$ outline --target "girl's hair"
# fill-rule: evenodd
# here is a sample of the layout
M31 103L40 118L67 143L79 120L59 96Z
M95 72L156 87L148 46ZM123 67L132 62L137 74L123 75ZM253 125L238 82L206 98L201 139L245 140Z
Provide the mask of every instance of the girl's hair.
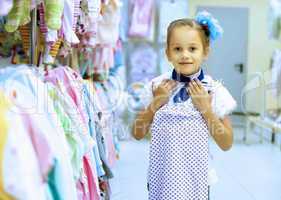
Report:
M189 26L189 27L194 29L197 30L202 40L203 46L205 51L210 45L210 32L208 28L208 26L201 25L197 23L194 19L184 18L183 19L179 19L171 22L168 27L167 32L167 48L169 48L170 38L172 34L172 32L175 28L185 26Z

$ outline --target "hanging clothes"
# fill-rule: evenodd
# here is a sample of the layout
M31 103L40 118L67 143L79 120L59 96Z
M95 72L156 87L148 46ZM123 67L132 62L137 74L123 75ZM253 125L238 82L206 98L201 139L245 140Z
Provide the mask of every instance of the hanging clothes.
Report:
M64 6L64 4L65 0L44 0L45 10L45 17L46 23L48 28L52 30L59 30L61 27L61 18L63 14Z
M5 25L5 28L7 32L13 32L17 30L19 26L26 25L30 20L31 2L30 0L23 0L19 1L15 0L13 2L13 6L9 13L7 17L7 21Z
M268 34L270 39L280 39L281 23L281 1L279 0L271 0L269 1L268 18Z
M62 31L65 41L70 44L78 44L79 42L79 40L74 31L75 31L77 22L77 17L79 12L79 8L77 0L64 0L64 6L62 22Z
M139 81L143 81L145 82L152 79L156 75L157 63L157 54L156 52L151 46L147 45L141 45L132 50L130 57L130 64L131 68L130 73L131 81L135 82Z
M73 112L69 112L73 107L73 106L66 97L62 95L57 88L50 84L48 84L48 91L50 99L50 101L54 103L53 104L55 111L61 123L61 125L64 131L66 136L66 140L67 140L70 147L70 151L71 163L73 170L73 175L75 180L79 180L80 174L82 167L82 163L81 161L83 157L84 153L84 149L85 149L83 141L79 134L81 131L79 128L79 124L77 124L78 120L74 121L76 119L70 116L73 116Z
M107 80L110 68L113 67L114 63L114 58L113 49L111 45L98 45L93 49L92 56L93 65L89 70L89 74L98 74L102 76L103 76L102 80Z
M7 95L14 94L13 103L20 108L20 112L24 113L24 120L23 121L29 133L32 133L31 138L33 138L33 144L36 154L37 162L43 164L40 164L42 175L41 174L43 181L45 176L44 171L48 171L48 167L44 167L46 162L50 160L56 160L55 164L52 165L55 173L50 183L55 184L56 190L61 198L76 199L76 191L70 159L69 147L66 140L63 130L56 115L50 115L50 113L55 113L52 106L46 105L45 96L45 86L42 80L40 80L28 66L21 66L20 67L6 68L0 73L1 79L1 85ZM46 148L44 148L45 144L50 145L51 153L54 157L54 159L48 159L46 153L48 152ZM43 137L47 139L45 140L39 139ZM43 126L38 127L38 124L42 124ZM27 119L25 113L29 115ZM41 148L45 149L40 150Z
M98 120L98 116L96 111L95 113L94 101L93 97L94 89L92 86L91 82L85 81L84 86L83 84L85 97L84 99L86 108L89 118L88 124L89 126L90 134L93 138L95 143L94 142L93 152L95 159L95 165L97 173L98 176L100 177L105 175L105 172L103 168L99 150L98 148L98 144L96 136L96 124L95 124Z
M109 45L113 47L115 46L119 36L119 24L121 16L120 11L121 4L120 4L118 0L110 0L108 4L104 5L104 9L102 11L101 18L98 22L97 40L96 43L102 45Z
M43 34L44 39L46 36L46 32L47 34L48 29L45 18L45 10L44 3L42 2L38 5L37 10L38 8L39 18L39 23L40 33Z
M83 27L85 27L85 30L84 30L87 34L89 38L85 43L86 44L93 47L97 44L98 25L99 21L101 18L100 12L101 8L101 1L99 0L91 0L89 1L88 2L88 14L85 20L86 22L87 20L87 24L83 23L85 24L82 23Z
M72 70L68 68L64 67L59 67L49 71L47 75L46 80L50 81L56 84L61 84L58 82L62 82L63 84L59 86L60 90L66 95L70 97L76 108L77 113L80 119L73 123L78 123L79 128L83 127L84 130L79 132L84 144L83 155L83 165L80 173L82 173L77 183L77 188L79 191L80 198L84 198L92 200L95 200L99 198L98 171L94 166L96 166L96 162L100 161L95 159L100 157L95 156L94 154L97 150L97 146L95 142L95 139L91 137L93 133L92 129L94 124L91 120L91 115L86 111L90 111L90 108L86 107L91 103L86 95L80 95L86 93L83 86L83 82L79 74Z
M16 107L12 105L12 101L5 97L1 90L0 95L1 106L0 104L0 125L1 129L0 142L0 198L4 200L19 199L21 198L35 200L35 199L42 200L46 200L45 193L45 188L46 186L42 180L36 154L33 147L28 133L20 116L20 112ZM13 126L16 122L17 126Z
M72 102L73 107L69 107L70 110L66 112L70 112L69 113L70 118L71 117L76 119L72 121L77 121L78 123L77 125L81 131L80 130L81 137L83 140L84 146L85 148L83 152L87 152L91 150L93 145L93 141L88 133L88 130L86 118L86 114L82 106L83 103L81 98L82 90L82 81L80 76L76 72L71 69L67 67L59 67L52 70L48 71L45 78L46 81L51 82L59 88L60 88L61 93L69 97L69 102Z
M148 37L151 28L153 17L154 1L152 0L131 0L130 3L132 11L131 21L129 29L128 35L132 37L139 37L144 38Z
M0 153L0 161L4 163L0 169L0 195L17 199L43 200L52 199L61 200L65 199L70 200L82 199L89 200L99 200L101 192L98 180L106 180L113 177L111 168L116 161L116 147L114 143L111 113L107 113L103 119L108 120L109 124L102 123L97 116L98 110L95 105L97 97L84 87L84 82L78 73L67 67L59 67L45 72L25 65L13 67L8 67L0 71L0 88L5 96L12 97L12 108L22 114L14 114L5 110L5 117L0 112L0 124L8 124L4 135L5 149L3 150L0 142L0 152L6 152L3 161ZM80 0L45 0L37 5L39 10L40 44L45 44L45 48L40 54L45 54L44 63L54 63L58 51L63 43L67 51L72 46L80 42L76 34L78 19L80 15ZM108 74L110 68L114 66L114 49L119 33L120 5L117 0L110 1L103 13L103 17L101 21L100 30L108 30L108 34L98 34L98 20L100 16L100 1L96 0L88 1L89 20L86 29L89 44L93 46L97 44L97 53L93 55L95 72ZM25 0L19 1L15 0L8 17L8 23L4 26L11 31L15 31L19 26L23 41L24 51L28 56L30 47L30 27L27 23L30 19L30 12L37 4L35 0ZM101 88L103 103L109 105L111 100L105 90ZM14 135L9 128L13 122L17 123L17 127L12 130L18 132ZM13 175L5 172L12 168ZM26 160L30 160L27 166ZM91 82L91 87L95 89ZM17 145L20 140L21 145Z
M97 122L96 123L96 136L98 147L98 151L99 149L100 156L105 174L102 176L100 176L104 178L102 179L108 179L113 178L113 173L111 169L110 168L110 164L108 163L108 159L107 154L106 156L108 150L105 148L107 148L105 139L102 132L102 127L99 121Z

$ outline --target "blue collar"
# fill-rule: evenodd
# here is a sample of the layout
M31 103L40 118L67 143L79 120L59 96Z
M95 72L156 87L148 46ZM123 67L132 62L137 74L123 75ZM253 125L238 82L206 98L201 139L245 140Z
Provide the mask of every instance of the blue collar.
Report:
M174 97L173 99L175 103L183 102L189 99L189 94L187 92L188 83L192 81L191 77L185 76L181 74L178 74L174 69L172 73L172 79L179 82L185 83L184 85ZM204 74L202 69L201 68L200 75L199 73L198 77L193 77L196 78L200 81L202 81L204 78Z
M172 79L179 82L185 83L189 83L191 80L191 78L182 74L178 74L174 68L172 74ZM204 79L204 73L202 69L200 69L200 73L198 77L195 77L201 81Z

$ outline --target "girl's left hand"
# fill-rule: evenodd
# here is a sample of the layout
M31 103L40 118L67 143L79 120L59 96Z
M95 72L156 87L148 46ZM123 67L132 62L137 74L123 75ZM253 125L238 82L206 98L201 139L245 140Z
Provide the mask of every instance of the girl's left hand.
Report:
M191 97L193 104L202 114L205 112L210 111L211 107L211 95L209 95L207 91L204 88L199 80L195 79L196 80L192 80L189 84L189 87L187 88L188 92Z

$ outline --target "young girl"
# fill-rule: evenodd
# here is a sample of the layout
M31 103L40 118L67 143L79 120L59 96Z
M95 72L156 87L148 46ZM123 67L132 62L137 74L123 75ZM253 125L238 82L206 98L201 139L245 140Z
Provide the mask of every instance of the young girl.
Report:
M236 107L236 103L226 88L219 82L214 80L209 76L204 74L201 66L208 56L210 48L210 43L222 34L222 30L217 21L208 12L199 12L195 19L181 19L173 21L168 27L167 36L166 54L169 61L173 66L174 70L152 80L149 87L151 88L150 92L151 100L144 110L138 114L133 127L133 134L136 139L142 139L147 133L151 126L151 137L148 180L150 200L208 200L208 139L210 135L221 149L225 151L231 148L233 141L233 136L231 122L227 115Z

